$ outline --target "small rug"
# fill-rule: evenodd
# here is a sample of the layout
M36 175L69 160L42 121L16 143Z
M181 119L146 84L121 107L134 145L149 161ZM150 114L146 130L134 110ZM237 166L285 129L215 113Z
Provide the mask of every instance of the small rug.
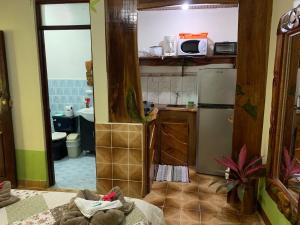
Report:
M179 182L188 183L189 181L189 170L187 166L179 166L163 165L159 165L159 166L156 177L156 181L162 181Z

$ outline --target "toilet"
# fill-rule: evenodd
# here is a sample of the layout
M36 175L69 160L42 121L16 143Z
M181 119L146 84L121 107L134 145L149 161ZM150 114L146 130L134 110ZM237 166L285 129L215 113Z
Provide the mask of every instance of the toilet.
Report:
M56 131L52 133L52 148L51 146L52 152L52 156L53 160L59 160L63 158L68 155L66 143L67 135L71 133L75 133L77 130L77 119L76 117L56 116L52 116L54 131Z

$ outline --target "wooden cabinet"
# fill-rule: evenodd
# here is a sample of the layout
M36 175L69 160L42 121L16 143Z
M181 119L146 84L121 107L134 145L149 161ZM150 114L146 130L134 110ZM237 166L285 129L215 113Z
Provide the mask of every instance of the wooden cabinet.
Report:
M183 111L178 110L164 109L159 111L158 118L158 148L160 155L160 164L177 165L195 165L196 151L196 111L182 110Z

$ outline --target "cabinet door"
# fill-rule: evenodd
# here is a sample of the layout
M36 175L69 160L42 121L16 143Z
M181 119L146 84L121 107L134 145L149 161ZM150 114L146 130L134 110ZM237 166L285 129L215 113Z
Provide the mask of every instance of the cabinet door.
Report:
M189 134L188 123L163 122L160 125L160 139L161 159L161 163L171 165L187 165L188 161L189 138Z

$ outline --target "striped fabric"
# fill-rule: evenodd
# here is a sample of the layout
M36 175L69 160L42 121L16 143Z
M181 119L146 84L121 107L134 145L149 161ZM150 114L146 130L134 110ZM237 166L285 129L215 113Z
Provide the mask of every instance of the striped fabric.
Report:
M156 181L164 181L179 182L188 183L189 181L189 171L187 166L179 166L163 165L159 165L159 166L156 177Z

